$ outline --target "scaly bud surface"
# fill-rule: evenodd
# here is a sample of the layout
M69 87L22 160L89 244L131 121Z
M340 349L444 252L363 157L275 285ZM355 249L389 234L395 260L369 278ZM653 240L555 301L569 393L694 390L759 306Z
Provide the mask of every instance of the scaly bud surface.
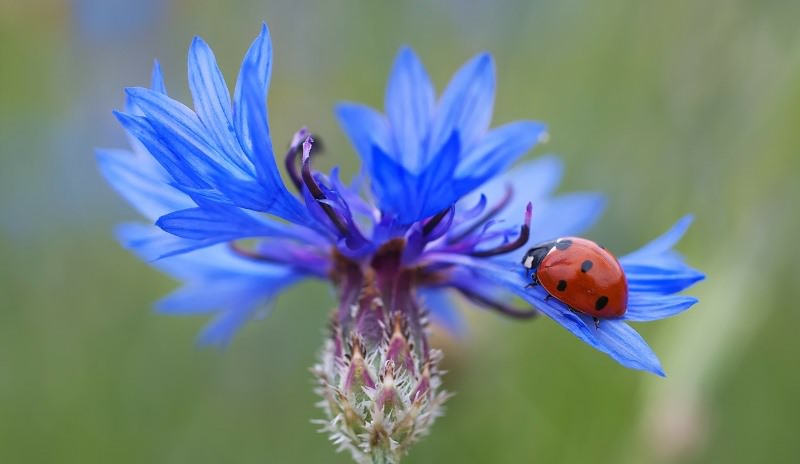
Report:
M324 398L319 404L328 418L318 421L340 450L349 450L358 463L397 463L415 442L428 433L435 419L442 414L442 405L449 395L441 390L441 373L437 368L442 356L440 351L429 347L422 310L414 290L414 271L398 267L404 244L400 239L383 246L369 265L360 266L341 257L338 269L345 270L337 280L342 306L333 313L329 337L313 370L319 381L317 392Z

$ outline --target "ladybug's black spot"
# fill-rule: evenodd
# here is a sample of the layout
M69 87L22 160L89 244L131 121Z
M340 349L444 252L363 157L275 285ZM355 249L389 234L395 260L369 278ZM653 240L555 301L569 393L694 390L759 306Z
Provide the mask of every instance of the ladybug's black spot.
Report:
M557 290L562 292L566 290L567 286L567 282L564 280L559 280L558 284L557 285Z
M608 303L608 297L604 296L602 296L597 299L595 306L595 309L598 311L603 310L601 309L605 308Z
M593 266L593 262L590 260L585 260L581 265L581 272L585 273L589 271Z
M572 240L566 239L567 240L562 240L558 242L557 242L555 246L557 250L565 250L571 246L572 242Z

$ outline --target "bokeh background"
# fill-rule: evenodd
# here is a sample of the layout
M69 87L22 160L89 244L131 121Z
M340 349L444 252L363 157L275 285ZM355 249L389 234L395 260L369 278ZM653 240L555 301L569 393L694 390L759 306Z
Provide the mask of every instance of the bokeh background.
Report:
M322 168L338 164L353 173L357 160L333 119L332 105L343 98L382 106L385 79L398 46L408 42L418 51L440 90L458 65L482 49L495 54L499 78L494 124L528 117L549 122L551 141L541 150L561 154L567 167L562 190L601 190L610 197L607 213L589 235L622 254L639 246L691 211L697 220L678 249L710 277L691 291L702 299L694 309L673 319L637 326L660 356L669 377L664 379L622 368L546 319L521 324L468 308L469 334L459 340L439 333L435 339L447 352L445 387L457 393L430 436L414 449L407 462L799 463L798 254L800 182L800 3L787 1L481 1L390 2L151 0L0 0L0 463L215 463L350 462L348 455L337 455L309 419L318 417L310 373L332 299L323 284L303 284L282 297L272 317L248 325L227 350L197 349L193 340L204 319L157 316L149 308L176 284L121 249L112 238L113 225L138 215L103 183L95 168L93 147L126 147L126 140L110 111L123 105L123 86L147 84L153 57L161 60L170 92L187 101L185 52L193 34L202 35L213 47L230 83L262 20L270 23L275 49L270 105L273 138L280 147L304 123L323 136L327 149Z

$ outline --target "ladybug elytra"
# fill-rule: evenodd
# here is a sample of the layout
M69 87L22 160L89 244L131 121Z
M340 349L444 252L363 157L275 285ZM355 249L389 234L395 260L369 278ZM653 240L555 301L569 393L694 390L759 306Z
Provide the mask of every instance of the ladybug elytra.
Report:
M548 294L568 306L572 310L593 317L597 326L600 319L621 317L627 309L628 291L627 279L623 270L617 259L604 248L589 240L575 237L566 237L540 244L532 248L525 254L522 263L531 272L532 286L541 285Z

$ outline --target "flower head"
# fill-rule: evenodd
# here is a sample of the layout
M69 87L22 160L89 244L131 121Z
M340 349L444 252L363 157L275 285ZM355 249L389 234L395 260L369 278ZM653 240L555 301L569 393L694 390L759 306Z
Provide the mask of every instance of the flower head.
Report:
M399 51L386 90L385 115L362 105L340 104L335 112L364 164L364 173L351 184L342 181L336 169L327 175L313 169L314 137L303 127L292 138L283 161L290 183L283 183L274 155L265 102L271 69L271 43L266 25L244 57L232 98L210 48L197 37L189 49L189 84L194 110L168 96L156 63L151 88L129 88L126 111L115 114L131 137L132 152L98 151L101 172L152 224L124 224L117 233L124 245L155 266L183 281L184 286L158 303L159 310L173 314L213 313L215 318L199 337L202 343L226 344L237 330L286 287L306 278L326 280L336 289L338 300L317 372L331 438L361 460L379 454L393 463L429 428L447 395L441 392L437 364L442 355L427 343L428 318L453 328L459 322L448 299L457 292L482 307L511 317L530 318L542 311L582 339L627 366L662 373L656 357L625 321L660 319L690 307L695 299L672 295L702 278L669 250L688 225L686 220L660 239L621 260L630 282L630 307L625 320L605 321L599 328L556 302L547 301L541 289L529 289L519 258L528 244L582 231L596 220L605 202L596 192L553 196L562 168L557 158L548 155L504 172L546 136L544 124L524 120L489 130L495 87L494 63L488 54L477 55L457 72L438 100L423 65L409 48ZM512 295L520 296L529 306L512 306ZM369 191L361 183L369 178Z

